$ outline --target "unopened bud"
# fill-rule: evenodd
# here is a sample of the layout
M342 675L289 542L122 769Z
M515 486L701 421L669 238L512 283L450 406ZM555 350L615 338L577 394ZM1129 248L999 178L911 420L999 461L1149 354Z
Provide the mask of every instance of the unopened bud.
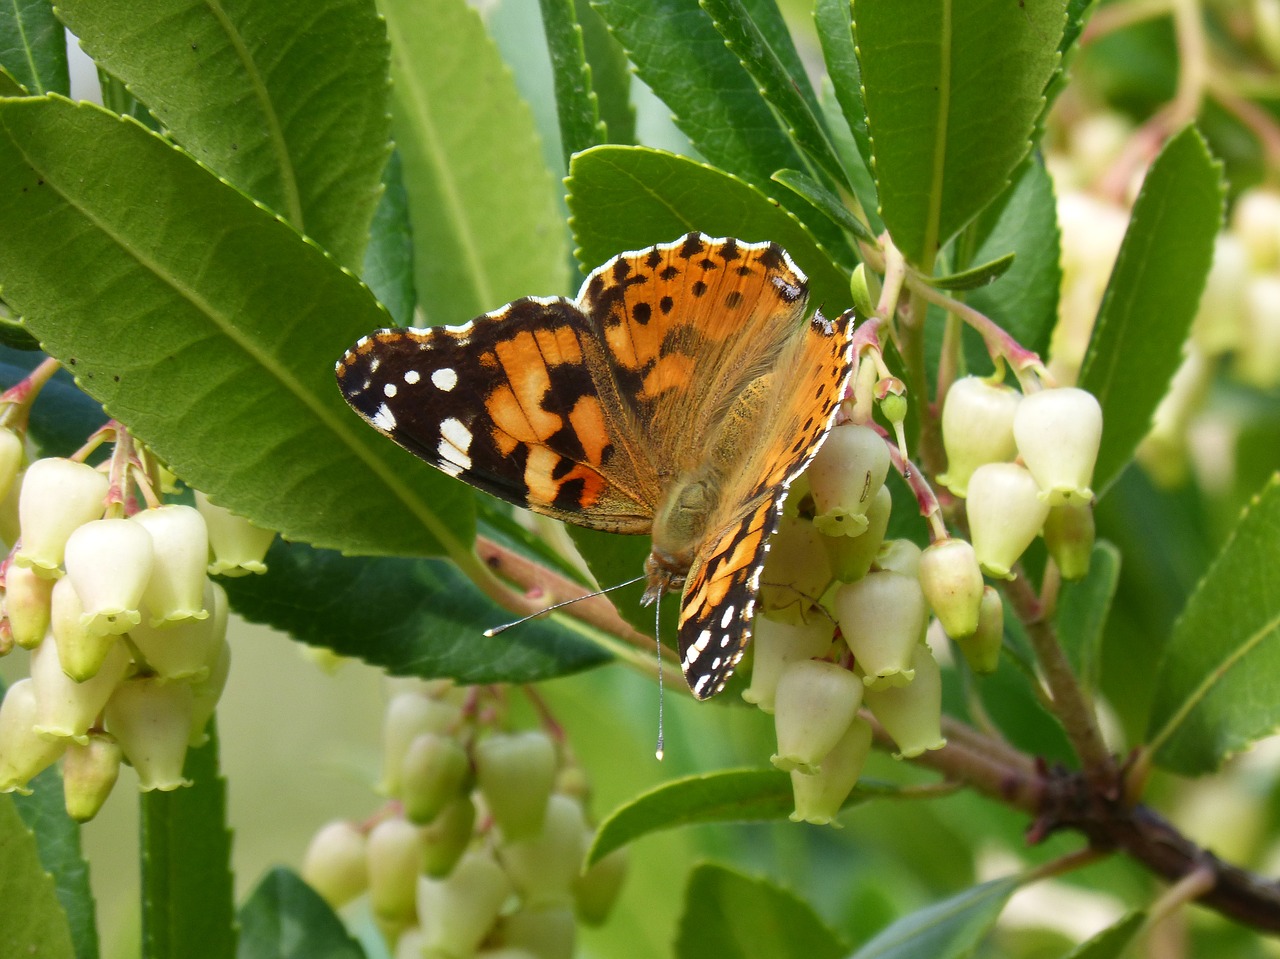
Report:
M1035 478L1044 497L1050 506L1071 502L1086 503L1093 501L1093 493L1089 486L1099 450L1102 430L1102 410L1096 398L1085 390L1069 387L1043 390L1025 397L1019 406L1014 421L1014 431L1019 453L1027 468Z
M826 536L857 536L867 528L866 513L879 489L884 483L890 464L890 456L884 440L873 428L849 423L833 428L808 468L807 472L816 510L814 526Z
M13 638L17 645L27 649L33 649L40 644L50 627L53 580L39 575L30 568L11 563L5 574L4 604Z
M1003 604L999 594L992 586L986 586L981 600L978 628L973 634L954 638L970 668L977 674L989 674L997 671L1003 640Z
M359 896L367 889L369 880L366 837L356 826L344 820L336 820L328 823L315 834L307 848L301 869L301 876L332 908L337 909Z
M454 704L427 696L420 691L395 692L388 703L383 722L383 773L377 789L384 796L399 798L401 791L401 775L405 754L411 742L424 732L449 732L460 716L460 709Z
M488 850L478 849L464 855L450 875L443 879L419 878L417 886L417 908L427 953L448 956L471 956L493 928L503 905L512 891L510 880Z
M1011 463L997 463L980 466L971 479L966 506L972 544L983 571L992 576L1008 579L1013 578L1011 569L1042 528L1050 507L1040 496L1040 488L1027 468Z
M834 625L830 619L816 612L807 623L793 624L778 622L767 616L762 615L755 617L752 636L753 658L750 686L742 694L745 701L755 704L768 714L773 712L778 679L786 665L796 661L820 657L828 652L833 638Z
M836 616L845 639L868 686L873 689L912 682L911 662L914 648L923 638L928 619L925 597L917 578L892 571L871 572L860 581L840 587L834 598Z
M393 817L378 822L369 832L366 846L369 899L372 910L379 921L395 930L411 924L414 918L415 898L422 857L418 828L403 818Z
M491 735L477 742L474 749L477 782L491 814L509 843L534 836L542 829L548 799L554 784L556 767L556 749L549 736L537 729L515 733Z
M455 738L437 733L427 732L415 737L406 750L402 765L400 795L406 817L416 824L427 824L448 804L461 794L470 773L470 765L466 753Z
M45 458L33 462L24 475L19 500L19 512L22 542L14 558L18 565L33 568L38 574L53 578L59 576L66 543L72 532L82 525L102 515L109 482L106 476L86 464L60 458Z
M31 791L26 788L30 780L56 761L65 749L67 740L45 738L34 730L37 714L37 705L34 685L31 679L25 677L8 687L0 704L0 793L17 792L28 795Z
M119 683L107 704L105 712L107 729L115 736L139 778L139 789L168 791L191 784L182 774L191 724L194 696L186 683L166 683L153 678L135 678Z
M471 842L477 816L475 804L469 796L461 795L439 812L428 826L422 827L420 832L423 852L422 872L428 876L440 878L450 874Z
M65 577L56 581L51 594L51 631L57 644L62 669L75 680L83 682L96 675L111 650L121 642L117 635L92 633L83 621L84 611L83 606L71 580Z
M862 700L863 684L853 673L834 663L815 660L806 660L790 664L779 679L774 714L778 751L770 760L775 766L786 771L814 772L848 728Z
M581 870L588 832L580 803L570 797L553 794L548 801L543 828L536 836L516 842L506 843L499 848L499 858L526 906L538 909L572 905L572 885Z
M941 702L941 672L928 646L921 642L915 649L911 665L916 677L908 686L868 690L865 697L867 706L899 747L899 756L906 758L917 756L928 750L941 749L946 743L940 732Z
M924 551L920 563L919 578L926 600L948 635L954 638L971 634L977 629L984 584L982 574L972 545L964 540L948 538L935 542Z
M148 625L157 627L176 622L205 619L209 614L204 601L206 589L206 569L208 562L208 539L206 523L199 511L189 506L174 504L142 510L130 518L150 533L154 551L154 567L146 585L143 602L149 616Z
M789 819L795 822L807 822L818 825L832 824L856 784L870 750L872 735L871 725L859 718L854 718L848 729L828 754L822 760L818 771L810 776L793 770L791 777L795 808Z
M66 544L66 571L85 609L80 621L92 634L123 634L141 622L140 603L154 563L151 537L143 527L125 519L102 519L83 524L72 533Z
M46 737L71 739L82 744L87 743L89 730L124 676L130 661L128 653L118 638L109 650L101 666L93 677L80 683L68 676L61 665L56 641L42 643L31 655L31 675L38 705L35 730Z
M240 576L266 572L266 566L263 561L275 536L274 532L258 528L242 517L210 502L204 493L195 491L196 506L205 520L214 560L208 567L208 572L215 575Z
M69 744L63 758L63 779L64 801L67 814L78 822L86 822L94 818L110 794L116 782L123 753L115 739L108 734L94 732L83 745L75 741Z
M942 431L948 469L937 480L959 498L967 495L969 479L977 468L985 464L1012 460L1016 451L1013 430L1013 420L1022 396L1016 390L1000 385L994 385L979 377L972 376L962 378L953 383L946 394L942 415Z
M1052 507L1044 524L1044 536L1046 547L1058 566L1063 579L1070 581L1082 579L1088 573L1092 551L1095 540L1095 525L1092 505L1084 503L1073 503Z

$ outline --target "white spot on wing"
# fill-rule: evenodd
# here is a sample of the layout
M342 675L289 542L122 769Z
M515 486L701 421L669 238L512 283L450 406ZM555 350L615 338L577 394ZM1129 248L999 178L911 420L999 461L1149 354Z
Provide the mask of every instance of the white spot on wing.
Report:
M732 621L735 610L734 606L730 605L726 607L722 616L720 624L722 628L727 628Z
M390 409L384 402L379 408L372 418L372 422L375 427L381 430L389 432L394 430L397 425L396 418Z
M449 392L453 390L457 384L458 380L458 376L455 370L451 368L440 368L432 372L431 377L432 384L438 389L445 392Z
M464 455L468 453L472 438L472 433L461 421L455 418L449 418L442 421L440 428L440 436ZM467 465L468 469L470 465L468 461Z
M699 635L692 646L700 652L706 649L709 644L711 639L711 635L710 631L704 629Z
M393 383L386 383L383 387L384 395L388 398L394 398L397 393L397 386Z
M416 385L420 380L420 373L414 369L405 371L404 378L405 383L409 385Z

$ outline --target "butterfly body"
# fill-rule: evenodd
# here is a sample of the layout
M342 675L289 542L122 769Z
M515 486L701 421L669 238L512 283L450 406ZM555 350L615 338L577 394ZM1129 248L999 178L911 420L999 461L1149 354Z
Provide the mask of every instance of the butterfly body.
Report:
M818 313L806 320L807 281L780 246L691 233L674 242L616 256L587 277L576 299L525 297L459 327L384 330L362 339L338 362L337 375L345 399L375 428L446 473L510 502L568 522L610 532L652 535L643 602L651 603L666 591L682 591L679 638L682 666L693 692L703 699L720 690L746 646L764 555L788 485L813 457L831 425L852 367L852 314L830 323Z

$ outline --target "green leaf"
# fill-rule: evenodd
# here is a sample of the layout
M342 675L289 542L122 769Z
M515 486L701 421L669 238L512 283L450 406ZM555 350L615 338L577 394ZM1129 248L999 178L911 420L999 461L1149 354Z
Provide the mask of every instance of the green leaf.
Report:
M802 171L790 170L784 170L775 172L773 179L802 197L852 235L870 243L875 243L875 238L865 224L854 215L836 194Z
M1103 632L1116 592L1120 574L1121 554L1112 543L1098 542L1094 546L1087 575L1080 582L1064 582L1058 603L1057 622L1060 641L1074 671L1087 691L1097 692L1101 671L1101 653Z
M18 82L9 71L0 65L0 96L11 97L25 96L29 95L29 91Z
M1134 940L1142 929L1147 917L1145 911L1137 910L1128 913L1114 924L1104 929L1073 949L1064 959L1119 959Z
M816 0L814 11L815 25L833 90L865 165L870 166L872 154L862 94L861 70L853 37L851 0Z
M485 598L449 562L392 558L356 558L279 541L267 555L267 574L223 581L233 607L246 618L284 630L301 641L368 662L395 674L453 678L464 683L533 682L607 663L609 655L593 643L548 621L531 621L493 637L483 636L483 629L510 621L510 614Z
M1159 668L1148 730L1149 747L1158 766L1187 776L1215 771L1226 758L1275 730L1280 721L1280 704L1275 695L1275 678L1280 672L1280 594L1274 589L1274 571L1280 567L1280 477L1274 477L1248 509L1190 599L1176 623Z
M7 905L0 909L0 956L30 956L42 959L76 959L67 918L56 894L54 881L41 864L36 839L20 817L11 796L0 794L0 901Z
M1014 876L991 881L971 888L897 920L854 953L851 959L956 959L971 955L984 935L993 927L1005 905L1021 883L1019 877Z
M907 4L892 0L858 0L855 12L855 33L882 215L896 245L911 263L929 273L938 250L1005 189L1013 172L1029 151L1031 133L1044 105L1043 91L1058 62L1057 44L1064 28L1064 0L1033 4L988 0L959 4L944 0Z
M151 791L140 795L140 845L142 872L142 921L143 955L151 959L186 959L195 955L207 959L231 959L236 953L236 935L231 867L231 836L226 824L226 786L219 773L216 721L208 725L209 740L200 748L189 750L183 772L193 785L167 792Z
M373 5L365 0L315 0L306 4L283 3L218 5L164 0L58 0L59 14L95 61L126 84L183 147L233 185L274 210L350 268L359 267L380 190L380 179L390 148L387 39Z
M408 201L403 181L401 160L398 153L393 152L384 170L383 190L370 231L370 241L365 250L362 278L398 326L411 325L416 304L413 269L413 242L409 220Z
M680 826L721 822L758 822L785 819L795 810L789 774L775 769L739 769L692 776L667 782L641 795L610 813L599 826L585 861L589 866L614 850L648 833ZM892 796L898 791L893 787L862 781L842 807L846 808L876 796Z
M582 29L577 22L574 0L540 0L542 18L552 68L561 144L566 170L572 154L604 142L607 131L600 119L596 95L592 89L591 70L587 63Z
M700 0L701 7L711 15L714 25L742 66L756 82L761 93L774 109L794 142L834 183L844 185L845 174L820 118L821 112L804 71L790 73L773 47L774 42L789 43L790 37L784 25L779 33L765 34L752 18L742 0Z
M76 959L97 959L99 952L94 900L89 881L89 869L81 851L80 826L66 814L61 773L56 765L46 769L31 782L31 796L14 795L14 802L20 816L36 838L41 865L54 880L58 900L64 910L75 953Z
M674 954L681 959L704 959L709 956L727 959L836 959L845 953L846 947L808 904L787 890L765 879L750 876L714 863L703 863L690 873Z
M587 0L574 0L578 22L582 30L585 55L591 71L592 86L595 90L600 117L605 126L608 143L633 144L636 138L636 111L631 99L631 69L624 50L610 32L604 21Z
M1214 242L1222 218L1223 188L1220 169L1195 127L1188 127L1168 142L1147 173L1102 302L1078 383L1098 398L1104 414L1104 430L1094 478L1094 489L1103 493L1127 462L1149 428L1153 414L1181 360L1181 350L1197 308L1212 259Z
M689 230L700 230L714 236L731 236L750 242L773 240L783 246L810 280L810 300L831 317L852 305L847 275L833 265L830 257L804 225L752 186L735 177L695 161L649 148L602 146L575 157L568 182L571 223L578 245L577 256L585 271L594 268L617 253L675 239Z
M1008 272L1016 260L1016 253L1010 252L995 259L985 262L978 266L945 276L927 278L925 282L936 288L954 291L962 291L973 290L991 284Z
M0 6L0 64L12 78L32 94L40 95L51 92L67 95L70 91L67 54L67 38L63 25L54 15L53 4L48 0L14 0Z
M4 296L48 350L76 373L77 383L154 449L182 478L231 508L293 538L356 551L413 554L467 551L470 495L462 486L399 450L359 420L342 402L331 373L333 362L356 338L389 322L365 288L287 226L141 126L95 107L54 98L0 101L0 219L16 226L0 232L0 279Z
M237 959L365 959L365 952L325 901L293 872L277 866L266 874L239 911L240 932Z
M402 157L414 237L416 287L431 325L462 323L524 295L566 292L568 252L553 180L543 161L530 109L518 96L512 77L475 12L464 0L437 0L426 17L419 0L384 0L381 4L391 42L396 142Z

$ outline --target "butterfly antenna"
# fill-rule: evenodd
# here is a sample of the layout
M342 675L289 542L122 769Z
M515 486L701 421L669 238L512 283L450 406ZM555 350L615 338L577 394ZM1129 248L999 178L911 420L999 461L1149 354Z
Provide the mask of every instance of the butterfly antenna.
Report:
M658 731L655 755L658 761L662 761L664 757L664 691L662 649L660 638L660 607L661 593L655 602L655 639L657 660L658 682Z
M644 579L646 575L642 575L614 585L553 604L516 620L485 630L483 636L491 638L509 629L554 611L584 600L591 599L634 584Z

